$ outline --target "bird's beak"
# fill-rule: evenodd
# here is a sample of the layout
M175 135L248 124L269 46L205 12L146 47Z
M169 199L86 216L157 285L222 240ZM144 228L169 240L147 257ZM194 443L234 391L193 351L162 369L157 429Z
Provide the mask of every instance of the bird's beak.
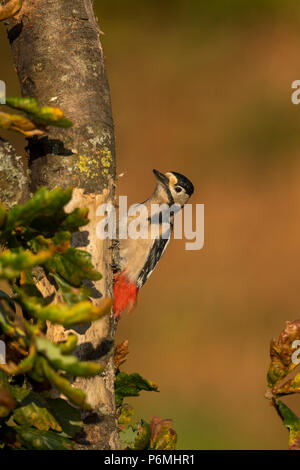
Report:
M153 172L157 180L164 184L166 186L168 186L169 182L169 180L167 176L154 169L153 168Z

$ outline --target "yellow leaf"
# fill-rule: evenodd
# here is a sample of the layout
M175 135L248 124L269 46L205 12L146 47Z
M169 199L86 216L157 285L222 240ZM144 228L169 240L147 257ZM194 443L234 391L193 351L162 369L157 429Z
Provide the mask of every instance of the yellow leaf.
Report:
M12 115L4 112L0 112L0 127L10 130L14 130L20 132L26 136L31 137L35 135L43 135L45 132L37 128L33 122L26 118L19 115Z
M6 4L4 5L0 5L0 21L6 20L7 19L13 16L21 9L22 5L22 1L20 0L11 0Z
M40 109L42 110L44 115L47 115L51 116L52 120L57 121L61 120L64 116L64 113L60 108L56 107L52 107L46 106Z

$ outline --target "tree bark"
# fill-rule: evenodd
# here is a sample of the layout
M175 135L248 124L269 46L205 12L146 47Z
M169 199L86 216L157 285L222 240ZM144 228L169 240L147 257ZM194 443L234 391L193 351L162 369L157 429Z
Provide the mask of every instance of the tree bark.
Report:
M100 40L100 31L94 14L91 0L24 0L22 10L6 24L23 96L35 97L40 105L59 106L74 124L73 128L67 129L51 127L46 137L35 137L27 141L28 165L31 177L30 188L34 192L39 186L56 187L74 187L73 197L69 207L88 207L90 223L73 239L73 244L91 252L94 265L103 274L103 279L93 284L94 302L98 303L101 296L112 297L112 279L110 242L96 239L96 210L100 203L114 203L115 171L115 155L114 132L109 87L105 70L103 52ZM82 446L97 449L114 449L119 448L114 393L114 365L112 351L114 344L115 323L112 315L76 331L80 339L77 353L82 360L94 360L107 363L104 375L89 379L81 378L76 380L76 385L81 387L87 394L87 398L94 410L84 415L84 432L79 441ZM47 334L54 340L64 339L66 332L60 327L52 327ZM39 283L45 294L53 289L46 278Z
M0 138L0 180L1 184L0 199L5 206L9 208L18 203L23 203L28 199L29 193L29 185L27 177L25 175L25 171L23 165L23 161L22 157L18 155L12 145L7 140Z

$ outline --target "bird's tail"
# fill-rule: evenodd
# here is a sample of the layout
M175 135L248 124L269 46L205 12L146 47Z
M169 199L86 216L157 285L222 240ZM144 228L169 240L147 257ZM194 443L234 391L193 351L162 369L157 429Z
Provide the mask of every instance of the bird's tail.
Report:
M123 272L114 276L114 286L113 290L114 296L114 304L113 306L115 318L118 318L122 312L126 309L129 314L132 310L136 304L137 296L138 289L135 283L130 282L127 278L124 270Z

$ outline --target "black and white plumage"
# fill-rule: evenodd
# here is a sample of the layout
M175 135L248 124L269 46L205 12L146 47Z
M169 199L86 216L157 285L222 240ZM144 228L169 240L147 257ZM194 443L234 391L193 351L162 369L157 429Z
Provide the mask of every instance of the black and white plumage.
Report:
M152 195L140 205L135 206L137 210L141 206L146 207L147 211L150 215L144 228L144 234L143 238L134 239L128 238L119 240L120 260L114 284L114 309L116 318L126 308L130 311L136 303L136 298L138 290L143 286L152 273L168 245L173 227L174 213L181 209L188 201L194 190L193 184L184 176L176 172L169 172L163 174L153 169L157 182L156 187ZM134 216L128 219L128 224L134 220ZM170 208L175 209L170 215ZM153 228L156 235L157 236L153 237ZM166 224L168 219L170 223Z

